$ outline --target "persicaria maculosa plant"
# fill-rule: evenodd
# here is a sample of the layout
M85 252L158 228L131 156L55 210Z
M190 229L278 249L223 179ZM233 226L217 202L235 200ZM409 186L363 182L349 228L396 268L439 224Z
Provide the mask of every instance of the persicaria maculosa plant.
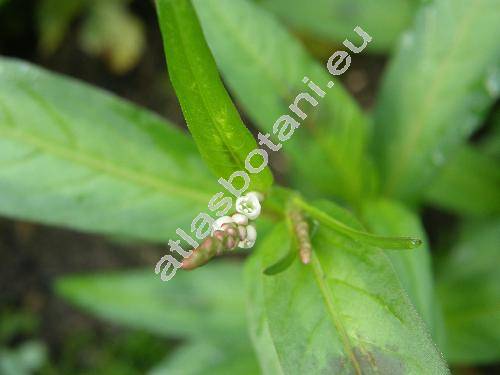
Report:
M422 6L410 31L403 37L386 74L373 114L364 113L338 81L363 51L379 48L377 33L354 22L344 42L322 63L318 63L266 8L274 9L281 1L217 0L156 0L156 8L163 37L168 73L192 137L155 115L104 92L7 57L0 59L0 154L7 167L0 170L0 210L4 215L59 225L85 231L169 244L166 253L149 273L127 279L67 279L58 284L60 292L86 308L117 321L188 339L187 352L214 349L225 364L240 360L252 374L258 368L266 374L344 373L349 374L449 374L442 352L455 363L487 362L498 356L496 346L487 341L480 351L470 351L471 330L460 330L459 320L466 328L486 326L476 315L455 318L465 304L453 290L471 276L457 271L445 272L435 292L428 245L418 214L424 202L466 213L497 215L500 211L489 159L465 143L498 96L496 66L500 50L490 34L500 15L499 5L489 0L474 2L475 14L469 14L470 1L436 0ZM119 305L109 307L117 290L129 290L123 285L144 287L152 295L173 294L175 302L188 297L195 307L189 321L168 301L164 310L126 315ZM462 199L472 188L456 177L464 159L474 160L473 167L484 172L475 188L480 192L477 202ZM490 222L479 229L480 237L464 231L462 256L472 258L469 247L484 246L480 238L498 238L498 227ZM273 160L278 152L287 162L286 187L273 182ZM214 258L229 253L248 255L244 266ZM234 101L257 129L255 138L244 124ZM428 43L430 31L451 43L445 47ZM482 41L481 50L471 55L462 42ZM251 350L246 332L247 325L253 345ZM90 295L97 284L101 294ZM448 262L461 264L459 255ZM135 308L144 308L140 299Z
M280 116L272 126L272 135L259 133L260 148L243 124L219 76L215 62L206 43L194 9L189 2L174 3L167 1L159 3L159 13L170 76L189 128L204 160L213 172L222 176L217 181L233 195L230 199L224 198L226 207L216 214L225 215L232 210L253 220L260 214L260 202L269 192L272 182L271 172L268 167L269 153L281 149L284 142L289 141L301 124L308 116L307 111L315 108L326 95L325 91L307 77L302 80L307 86L307 91L297 94L289 106L289 113ZM191 269L204 264L216 255L221 255L238 247L250 247L242 244L247 240L247 228L254 232L254 227L234 223L226 217L219 218L216 222L207 213L201 213L191 222L191 228L199 241L210 235L201 245L179 228L187 242L195 246L194 250L185 251L179 245L179 241L170 249L186 259L181 263L170 254L163 257L154 269L158 274L164 261L168 263L161 273L162 281L170 280L175 274L177 268ZM416 239L395 239L379 237L351 229L317 209L310 207L298 199L294 193L285 193L285 206L294 206L292 210L308 210L308 214L330 226L334 230L339 230L355 240L361 240L385 248L413 248L421 243ZM351 62L351 57L347 51L337 51L327 60L326 67L333 76L338 76L346 72ZM372 39L361 27L356 26L354 30L362 39L360 47L348 40L343 43L351 53L360 53ZM211 198L207 208L213 211L219 210L224 192L219 192ZM308 264L310 257L309 251L303 251L309 244L302 244L302 260ZM331 79L326 85L330 90L335 86ZM259 190L242 196L251 187ZM292 229L304 231L304 225ZM278 140L270 142L270 136ZM236 197L235 210L232 201ZM251 243L256 242L252 235Z

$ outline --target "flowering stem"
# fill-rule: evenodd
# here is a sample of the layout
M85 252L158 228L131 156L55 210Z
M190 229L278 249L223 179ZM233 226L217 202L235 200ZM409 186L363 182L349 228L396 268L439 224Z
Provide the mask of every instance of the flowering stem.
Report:
M210 261L213 257L228 253L234 250L242 239L236 225L232 224L229 224L224 227L224 230L214 232L212 236L208 237L196 248L192 250L192 254L185 258L182 263L180 268L187 270L191 270L204 265Z
M293 202L295 206L300 207L303 211L308 213L311 217L333 230L348 236L354 240L371 245L379 247L383 249L395 249L399 250L404 249L414 249L421 245L422 241L418 239L410 237L387 237L374 235L363 231L356 230L333 218L322 210L308 204L296 196Z
M302 263L307 264L309 263L311 259L312 247L309 234L309 225L307 221L300 210L294 207L289 210L288 216L289 215L291 221L293 233L296 239L299 251L299 255Z

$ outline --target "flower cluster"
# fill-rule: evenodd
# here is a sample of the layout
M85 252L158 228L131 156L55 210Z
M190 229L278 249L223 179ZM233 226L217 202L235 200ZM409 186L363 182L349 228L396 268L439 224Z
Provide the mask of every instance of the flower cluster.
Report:
M251 248L255 243L257 236L256 227L250 223L250 220L255 220L260 215L261 209L261 202L263 198L262 194L255 192L250 192L245 195L238 198L236 202L236 213L231 216L223 216L214 221L212 228L212 236L219 231L225 232L230 228L236 225L239 235L240 240L236 245L240 248Z

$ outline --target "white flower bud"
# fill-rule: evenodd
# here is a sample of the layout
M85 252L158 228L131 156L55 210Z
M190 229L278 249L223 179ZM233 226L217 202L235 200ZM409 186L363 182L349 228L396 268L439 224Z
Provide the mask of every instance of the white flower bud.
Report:
M246 238L247 234L246 226L242 225L238 225L238 230L240 238L241 239L242 239Z
M236 200L236 211L247 216L251 220L255 220L260 214L261 210L261 206L258 198L256 194L249 193L247 195L240 197Z
M240 213L236 213L231 216L231 217L236 224L241 225L247 225L248 223L248 218L244 215Z
M251 224L246 227L246 238L238 243L238 247L241 248L249 248L253 247L255 243L257 238L257 235L256 228L252 225Z
M212 234L213 236L214 232L222 230L222 226L226 224L234 223L234 219L229 216L223 216L221 217L220 217L213 222L212 229Z

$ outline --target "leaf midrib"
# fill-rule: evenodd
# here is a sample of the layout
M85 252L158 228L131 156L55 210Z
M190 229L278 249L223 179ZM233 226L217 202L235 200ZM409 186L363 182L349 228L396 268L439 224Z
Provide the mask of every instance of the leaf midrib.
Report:
M202 193L193 189L185 188L166 183L166 181L146 173L124 168L106 160L100 159L93 155L75 152L74 149L70 149L54 141L20 131L18 129L8 130L4 128L0 130L0 136L5 136L22 143L29 145L61 159L77 164L82 165L88 168L119 179L128 181L140 186L146 187L165 195L173 195L185 197L197 202L207 202L210 197L209 194Z
M422 106L423 109L417 112L417 116L413 117L409 124L409 128L408 136L400 149L402 154L396 159L400 162L395 167L394 171L390 176L385 189L388 194L393 193L410 157L414 152L414 148L423 129L424 122L428 117L429 111L427 110L435 101L435 97L439 91L439 87L441 87L448 67L453 60L452 58L457 47L461 45L460 41L463 37L471 21L476 15L478 7L471 4L472 11L467 13L462 20L459 34L454 40L444 60L436 71L435 77L438 77L431 82L430 90L426 90L427 95ZM477 0L474 3L477 5Z
M356 374L362 374L361 367L355 355L345 328L336 312L334 304L331 298L332 292L329 286L325 280L325 273L324 273L320 262L314 251L312 254L312 263L315 279L319 287L330 317L336 329L339 334L346 353L354 367Z

